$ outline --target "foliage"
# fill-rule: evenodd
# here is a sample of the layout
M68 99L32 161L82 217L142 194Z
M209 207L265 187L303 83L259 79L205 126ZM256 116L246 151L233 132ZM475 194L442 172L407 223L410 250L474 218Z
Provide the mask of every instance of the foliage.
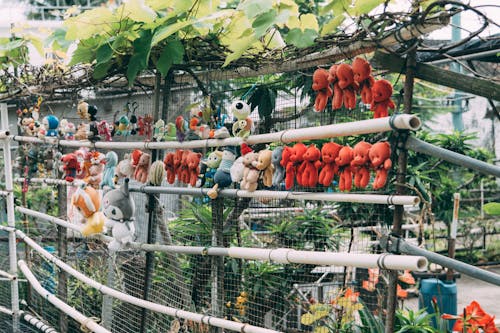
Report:
M431 318L434 317L434 314L429 314L422 309L415 311L407 309L405 310L400 310L400 309L396 311L395 330L396 333L432 333L436 331L431 324Z

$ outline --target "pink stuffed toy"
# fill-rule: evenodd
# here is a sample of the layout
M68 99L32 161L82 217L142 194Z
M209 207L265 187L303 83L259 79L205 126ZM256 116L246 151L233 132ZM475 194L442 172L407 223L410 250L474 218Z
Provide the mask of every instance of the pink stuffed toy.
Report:
M377 80L373 85L372 90L373 100L371 104L371 109L374 113L374 118L388 117L388 108L394 109L395 105L391 98L393 90L391 83L388 81L383 79L381 80Z
M313 76L313 80L312 89L317 92L315 103L315 108L314 106L315 111L320 112L324 110L326 106L328 100L332 95L333 93L328 81L328 76L329 74L327 70L320 68L314 72Z
M391 147L387 141L381 141L383 142L378 142L372 145L371 149L369 151L369 156L372 166L376 173L375 178L372 185L375 190L379 189L385 186L387 180L388 172L392 166L392 162L390 158L391 154Z
M301 173L297 175L297 178L301 176L301 184L306 187L315 187L318 182L318 172L321 165L320 159L321 155L321 151L312 143L307 149L303 156L303 160L301 167Z
M352 173L350 164L353 158L353 149L347 146L345 146L340 149L338 157L335 160L335 162L339 168L339 189L342 191L350 191L352 187Z
M335 162L335 160L338 156L342 146L336 143L332 142L327 142L329 143L324 144L321 150L322 160L322 168L319 174L319 180L318 178L319 183L326 187L330 186L333 180L334 175L338 173L338 167Z
M146 183L148 178L149 170L151 162L151 158L150 154L146 153L142 153L140 158L137 164L134 175L134 179L137 181L142 183Z
M95 189L99 189L100 183L101 183L105 166L104 167L105 161L105 155L99 152L95 151L88 152L90 161L89 171L89 175L87 178L87 184Z
M244 167L243 177L241 181L240 186L241 190L254 191L257 189L259 176L260 172L255 166L258 161L258 153L254 152L250 152L243 155L243 159L242 163Z
M343 98L342 98L344 106L349 109L354 109L356 105L356 92L359 88L357 83L354 80L354 74L352 69L350 65L346 64L339 64L336 70L336 76L338 79L338 87L342 90L342 94Z
M372 92L371 90L375 80L371 74L372 70L371 65L363 58L358 57L354 59L352 64L352 68L354 75L354 80L359 84L359 88L362 102L365 104L372 104Z
M371 144L364 141L361 141L354 146L353 151L353 159L351 162L351 167L354 174L354 185L359 188L365 188L368 184L370 179L370 175L369 170L370 166L369 151L372 146Z
M202 154L201 153L197 153L190 151L187 156L186 159L189 175L189 184L194 187L195 186L198 179L198 175L200 174L200 163Z
M301 165L303 161L303 157L307 149L307 147L302 143L296 143L289 151L290 155L288 159L288 163L286 165L286 169L285 188L288 190L293 187L295 177L299 185L302 185L301 172L300 174L301 169Z

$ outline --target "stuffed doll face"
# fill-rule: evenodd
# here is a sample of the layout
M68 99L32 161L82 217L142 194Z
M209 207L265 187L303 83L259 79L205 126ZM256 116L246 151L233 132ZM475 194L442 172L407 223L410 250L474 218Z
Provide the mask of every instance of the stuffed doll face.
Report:
M330 143L326 143L323 147L321 152L322 154L322 161L326 163L333 163L338 156L339 152L342 147L341 145L331 142Z
M257 161L258 156L257 153L251 152L249 153L248 153L243 156L243 160L242 162L244 166L251 167L254 161Z
M386 160L390 158L391 151L390 149L390 145L386 142L380 142L373 145L369 152L369 156L370 160L373 165L373 166L377 167L383 164Z
M205 163L209 168L215 169L219 166L222 159L222 154L218 152L213 152L209 154Z
M392 96L392 92L393 92L392 86L388 81L384 80L379 80L374 83L372 90L373 98L374 102L381 102L387 100Z
M353 159L352 164L355 165L361 165L366 164L369 160L369 151L371 147L370 143L364 142L359 142L353 149Z
M234 102L233 102L231 106L231 110L233 114L233 116L237 118L239 120L245 119L250 116L251 111L250 106L246 103L244 101L238 100Z
M338 78L337 77L337 71L338 65L332 65L329 70L328 73L328 82L331 83L337 82Z
M313 80L312 89L317 91L323 89L327 87L329 83L328 80L328 73L329 72L324 69L318 69L314 72L313 76Z
M354 81L354 75L352 69L349 65L345 64L340 64L342 65L339 65L336 72L338 80L339 88L344 89L352 85Z
M335 161L339 166L343 166L348 165L351 163L353 155L352 153L352 149L348 147L343 147L340 151L338 156L335 160Z
M357 58L353 61L352 65L352 69L354 74L354 80L359 83L363 82L364 80L368 79L371 73L371 67L369 63L365 60L361 58Z
M304 160L309 161L314 161L319 160L321 154L319 150L319 149L314 146L310 146L304 155Z

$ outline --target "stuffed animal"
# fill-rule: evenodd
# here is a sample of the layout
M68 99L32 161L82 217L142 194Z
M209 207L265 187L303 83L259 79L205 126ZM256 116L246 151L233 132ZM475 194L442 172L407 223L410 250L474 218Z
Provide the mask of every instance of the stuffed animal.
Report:
M218 190L225 187L231 185L230 169L236 158L236 147L232 146L228 146L224 148L221 162L214 176L214 182L215 184L212 189L209 190L207 194L211 199L216 199L218 195Z
M103 139L106 141L112 141L112 137L111 133L112 133L113 126L109 124L108 123L106 120L103 120L97 123L97 125L98 135L105 138Z
M35 134L34 127L35 129L35 122L33 118L29 117L23 117L20 123L21 127L21 131L24 135L29 136L34 136Z
M82 155L78 155L81 167L80 171L77 175L78 180L79 179L83 179L83 181L87 183L88 181L88 177L90 176L91 158L91 152L87 151L85 151Z
M175 182L176 174L174 166L174 153L168 153L165 155L164 162L164 166L166 173L166 177L167 181L169 184L173 184Z
M253 123L252 119L249 117L251 112L251 108L248 104L241 100L237 100L232 103L231 107L231 111L233 115L236 119L232 126L232 130L233 136L237 137L246 138L251 134Z
M243 158L242 163L244 168L243 172L243 176L239 187L243 190L251 191L255 191L257 189L259 176L259 170L255 166L258 160L258 153L254 152L250 152L242 156Z
M272 185L278 187L283 180L285 176L285 171L281 163L282 158L283 148L284 147L280 146L276 148L275 148L272 153L272 162L274 170L272 181Z
M71 198L72 205L77 208L78 212L82 215L83 218L81 222L85 224L84 225L81 230L82 235L86 237L93 234L97 234L103 232L105 221L105 215L100 211L101 201L99 192L91 186L87 186L83 188L78 188Z
M313 77L313 81L312 88L317 94L315 100L314 110L317 112L320 112L324 110L328 101L328 99L332 96L333 92L329 84L328 78L329 76L329 72L323 68L319 68L314 71Z
M294 180L296 179L298 184L302 186L302 176L301 171L302 171L301 167L303 160L304 155L308 147L301 143L297 143L290 149L290 155L288 159L289 161L286 166L285 171L285 188L288 190L292 188L294 184Z
M244 170L245 168L243 164L243 160L245 155L251 152L253 152L253 149L245 143L242 143L240 147L240 152L241 156L240 156L236 159L231 167L230 172L231 178L234 183L240 183L243 178Z
M303 157L303 161L300 168L301 172L297 176L297 180L300 176L301 180L301 185L307 187L315 187L318 182L318 174L321 163L320 159L321 155L321 151L312 143L307 149Z
M370 174L369 170L370 166L369 152L372 146L371 144L364 141L361 141L354 146L353 151L353 159L351 162L351 168L354 175L354 185L359 188L364 188L368 185L370 178Z
M336 76L338 80L338 87L342 90L343 102L344 107L348 109L354 109L356 105L356 92L359 88L357 83L354 80L354 74L352 69L350 65L346 64L339 64L336 70Z
M326 187L330 186L335 176L338 172L338 167L335 160L338 156L342 146L333 142L329 142L324 144L321 150L322 168L319 174L318 181L321 184Z
M134 174L135 168L132 164L132 159L131 154L125 154L123 160L119 162L116 168L115 172L118 178L129 178L133 176Z
M111 232L113 239L108 245L108 249L112 252L115 252L121 249L127 243L133 241L135 233L134 219L135 208L135 204L133 199L130 195L128 188L129 179L125 178L123 185L118 189L109 190L103 197L103 212L106 217L105 225Z
M80 123L77 128L77 130L75 134L75 139L78 140L84 140L88 139L90 130L89 127L89 125L84 123Z
M164 140L165 130L165 124L164 120L160 119L156 121L153 127L153 140L159 142Z
M185 138L189 127L188 128L188 123L182 116L178 116L176 119L175 123L176 131L176 135L177 141L181 142L184 141Z
M44 118L42 122L42 123L45 128L46 132L45 135L49 137L58 137L58 132L59 120L56 116L52 115L50 115L45 117Z
M149 170L151 162L151 155L147 153L142 153L137 163L134 174L134 179L142 183L146 183L147 182Z
M376 190L381 188L385 186L387 180L388 172L392 166L392 162L390 158L391 154L391 147L387 141L374 143L368 153L370 161L375 172L375 178L372 185L373 189Z
M271 187L272 185L273 174L274 168L272 162L272 156L273 152L268 149L264 149L266 150L261 150L258 154L257 162L252 165L260 172L260 177L263 181L263 185L267 187Z
M285 172L285 187L291 188L293 186L294 180L295 175L293 173L291 174L287 174L286 171L290 162L290 157L293 151L292 147L286 146L283 149L280 165L284 168Z
M153 122L154 120L152 115L150 114L146 114L144 117L143 121L144 135L145 136L147 141L150 141L152 137L153 131Z
M105 155L97 151L93 151L89 153L90 155L90 160L89 175L87 179L87 183L95 189L99 189L100 184L102 180L104 169L105 160Z
M329 71L328 80L329 82L333 87L332 110L336 110L342 108L343 96L342 90L339 86L338 82L337 71L338 65L335 64L330 67Z
M174 154L173 160L174 170L178 180L180 181L181 176L181 172L182 160L184 154L184 150L177 149Z
M389 81L383 79L375 81L372 87L372 93L373 99L371 105L371 109L374 113L374 118L388 117L388 108L394 109L395 105L391 98L393 90L392 85Z
M80 118L84 120L90 120L90 113L89 115L88 110L89 104L82 100L78 102L77 109L77 113Z
M339 169L339 189L342 191L350 191L352 187L352 173L350 164L353 158L353 153L352 148L347 146L343 146L340 150L335 162Z
M115 152L111 151L109 151L106 155L104 160L105 162L105 166L101 183L100 184L100 188L109 187L110 189L114 189L115 187L114 181L115 171L116 168L118 163L118 156Z
M189 152L187 155L186 159L189 176L189 180L188 182L191 186L195 187L198 179L198 175L200 174L200 169L201 153Z
M87 109L89 116L89 120L93 122L98 120L97 119L96 116L98 111L97 107L94 105L89 105Z
M372 75L372 68L370 64L364 59L356 56L352 64L352 68L354 75L354 80L357 84L358 82L362 102L365 104L372 104L372 92L371 90L375 80Z
M129 136L130 134L130 121L127 115L123 115L119 118L118 123L117 130L115 131L115 135L122 136Z
M80 170L80 165L77 158L76 154L72 153L68 153L70 154L63 155L61 159L62 165L62 170L65 174L64 179L67 181L71 182L75 179L76 175Z
M61 134L65 140L74 140L75 138L76 128L74 124L75 123L70 122L65 119L64 118L61 122L60 126Z
M178 179L183 183L188 184L190 180L190 175L188 167L188 157L191 151L187 150L183 150L182 152L181 161L179 166L177 170Z

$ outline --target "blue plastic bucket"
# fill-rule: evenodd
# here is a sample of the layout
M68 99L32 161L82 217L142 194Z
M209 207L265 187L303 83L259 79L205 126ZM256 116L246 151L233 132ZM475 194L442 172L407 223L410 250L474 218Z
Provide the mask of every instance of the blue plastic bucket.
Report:
M445 313L455 315L457 314L457 290L456 283L454 282L443 281L435 278L430 278L428 279L422 279L420 284L419 305L419 309L424 309L430 314L434 313L434 308L432 304L432 298L435 297L437 302L438 308L441 314ZM454 320L450 320L448 324L450 331L454 323ZM435 328L437 326L434 318L432 319Z

